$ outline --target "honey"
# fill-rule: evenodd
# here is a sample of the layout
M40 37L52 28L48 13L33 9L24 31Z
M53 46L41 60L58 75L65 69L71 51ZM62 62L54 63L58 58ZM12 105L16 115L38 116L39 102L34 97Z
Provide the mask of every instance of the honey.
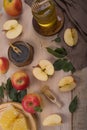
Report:
M36 0L32 5L32 11L33 15L37 22L41 27L48 28L52 28L57 22L58 21L56 11L54 2L50 0L44 0L46 2L43 2L43 0L39 0L40 1Z

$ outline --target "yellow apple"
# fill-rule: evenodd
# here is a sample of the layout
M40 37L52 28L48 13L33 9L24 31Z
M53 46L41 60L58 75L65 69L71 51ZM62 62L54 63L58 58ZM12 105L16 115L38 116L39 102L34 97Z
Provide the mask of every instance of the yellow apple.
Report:
M19 16L21 14L22 10L22 1L20 0L4 0L3 5L4 3L4 8L7 14L11 16Z

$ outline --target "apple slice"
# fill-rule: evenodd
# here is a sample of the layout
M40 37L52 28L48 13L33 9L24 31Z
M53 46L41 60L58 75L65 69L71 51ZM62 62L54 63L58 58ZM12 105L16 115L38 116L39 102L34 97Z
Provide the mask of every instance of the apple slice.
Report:
M56 114L52 114L48 116L44 119L44 120L42 124L44 125L42 126L52 126L61 125L62 119L60 115Z
M6 36L8 39L12 39L16 38L21 34L23 29L22 25L21 25L16 21L18 20L9 20L5 22L3 26L3 30L5 31L6 35Z
M61 86L59 87L60 91L65 92L71 91L72 90L76 87L76 83L72 82L71 84L68 84L64 86Z
M33 75L39 80L43 81L47 81L49 77L50 76L54 74L54 68L51 62L47 60L40 60L40 61L38 65L39 66L34 67L33 71Z
M33 73L35 77L39 80L45 81L48 80L48 75L44 72L40 69L42 68L36 67L33 69Z
M44 70L45 73L49 75L53 75L54 73L54 68L52 64L52 63L47 60L40 60L39 65L40 66L42 70Z
M9 20L5 22L3 26L3 30L7 31L15 28L18 24L17 20Z
M74 78L71 76L67 76L65 77L59 81L58 87L59 85L59 90L63 92L67 92L73 90L76 86L76 84Z
M78 34L76 29L74 28L69 28L65 30L64 35L64 39L65 43L69 46L73 46L77 44L78 38Z
M9 39L13 39L19 36L22 32L22 25L18 24L19 25L15 26L16 27L10 30L6 33L6 37Z

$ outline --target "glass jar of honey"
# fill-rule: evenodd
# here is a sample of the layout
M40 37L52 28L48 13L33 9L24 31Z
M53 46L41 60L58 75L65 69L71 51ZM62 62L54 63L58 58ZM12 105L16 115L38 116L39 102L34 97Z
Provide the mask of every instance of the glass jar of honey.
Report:
M33 16L34 18L41 27L47 28L51 28L58 22L55 6L55 2L54 4L53 0L35 0L32 4L32 8L31 6Z

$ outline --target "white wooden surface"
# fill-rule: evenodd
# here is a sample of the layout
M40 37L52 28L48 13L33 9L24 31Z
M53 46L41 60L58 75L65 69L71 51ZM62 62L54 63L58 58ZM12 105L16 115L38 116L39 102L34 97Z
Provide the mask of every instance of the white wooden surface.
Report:
M55 72L54 76L47 81L48 82L43 82L39 81L33 77L32 72L32 66L33 66L37 65L40 59L47 59L51 61L53 63L55 59L55 58L46 51L45 47L49 46L54 47L59 46L54 42L51 41L57 36L48 37L44 37L36 33L33 28L32 23L32 17L31 8L27 5L24 2L23 5L23 12L19 19L18 18L19 23L23 25L23 34L16 39L9 42L13 42L19 40L28 41L34 48L34 57L33 61L30 65L20 68L16 66L12 63L10 61L10 64L9 69L7 73L3 75L0 75L0 84L3 82L5 82L7 78L11 76L14 72L21 69L27 71L28 75L29 73L31 83L29 89L28 87L28 92L40 92L40 90L41 86L46 85L48 85L53 92L54 92L58 99L60 99L60 100L62 104L63 105L61 109L58 109L55 105L51 103L42 95L43 101L43 112L40 114L38 114L38 119L37 123L38 127L38 130L71 130L71 115L68 109L69 104L71 100L71 92L65 93L63 93L59 92L58 87L58 81L63 77L67 75L69 75L69 73L64 73L63 71ZM2 30L2 26L5 21L9 19L13 19L13 18L8 16L3 9L3 13L1 17L0 18L0 56L3 56L8 57L8 53L9 41L5 36L4 32ZM62 117L62 122L63 122L61 126L47 127L43 127L42 124L43 119L48 115L53 113L57 113L61 115ZM2 7L2 1L4 0L1 0L0 3L0 10Z

